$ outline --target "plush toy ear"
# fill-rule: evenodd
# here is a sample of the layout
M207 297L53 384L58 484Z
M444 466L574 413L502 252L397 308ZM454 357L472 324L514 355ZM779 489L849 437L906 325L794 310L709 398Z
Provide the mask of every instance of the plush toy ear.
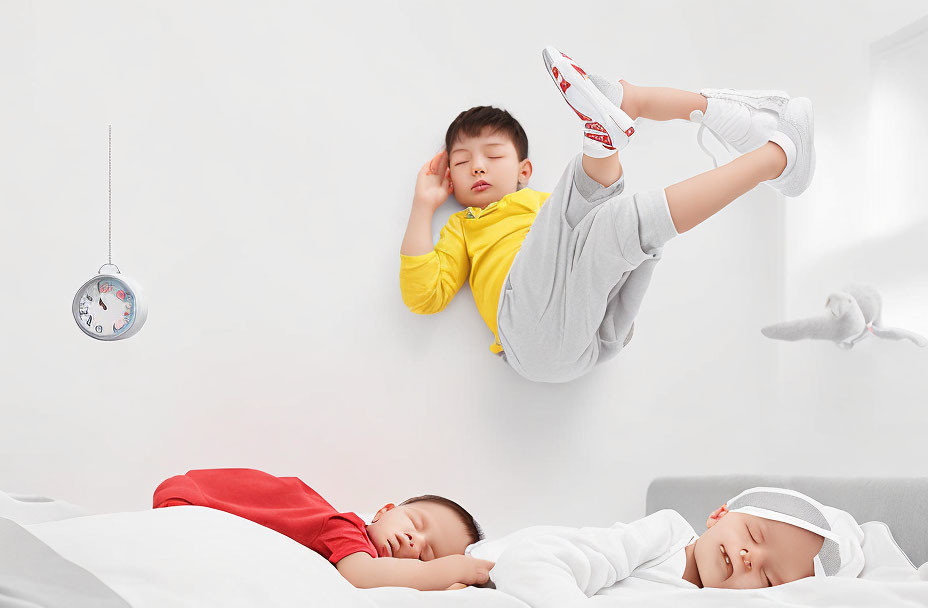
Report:
M828 296L825 306L833 318L839 318L843 316L854 307L858 307L856 301L851 294L844 292L834 292Z

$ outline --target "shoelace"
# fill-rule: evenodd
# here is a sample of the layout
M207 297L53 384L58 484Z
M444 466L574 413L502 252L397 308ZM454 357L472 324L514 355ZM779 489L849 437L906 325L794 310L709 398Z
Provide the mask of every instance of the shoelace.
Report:
M703 133L707 128L710 133L720 144L734 155L738 154L736 150L725 141L716 133L712 129L707 127L703 121L704 113L700 110L694 110L690 115L690 121L701 123L697 133L697 141L702 150L713 160L714 168L718 168L718 162L716 157L705 145L703 141Z

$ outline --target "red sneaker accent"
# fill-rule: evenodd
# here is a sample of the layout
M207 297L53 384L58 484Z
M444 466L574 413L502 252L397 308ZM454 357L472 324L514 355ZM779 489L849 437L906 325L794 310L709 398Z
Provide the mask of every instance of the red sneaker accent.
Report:
M555 78L555 81L561 89L563 93L566 93L567 88L571 86L561 75L557 67L552 67L552 73ZM560 81L557 80L560 78Z
M635 131L634 127L630 127L629 129L625 131L625 134L630 137Z
M587 78L587 74L578 66L577 65L572 63L572 67L585 78Z
M590 139L598 142L602 144L609 149L611 149L612 143L611 139L608 134L590 133L584 133L584 136Z
M585 115L572 106L566 97L566 91L572 85L564 79L562 73L553 65L552 71L555 81L561 89L565 100L578 116L581 120L588 121L592 121L591 117ZM580 73L584 73L577 66L572 64ZM600 124L600 128L602 128ZM603 129L604 133L605 129Z
M600 131L604 133L608 133L606 129L598 122L587 122L584 126L588 129Z

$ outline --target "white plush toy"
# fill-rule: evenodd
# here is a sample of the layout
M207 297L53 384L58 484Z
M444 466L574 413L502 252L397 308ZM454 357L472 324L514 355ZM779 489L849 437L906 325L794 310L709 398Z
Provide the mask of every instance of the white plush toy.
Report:
M825 305L828 312L823 316L813 317L779 323L762 328L762 333L769 338L790 341L805 339L832 340L839 348L848 349L871 334L880 338L896 340L907 339L921 347L928 345L928 339L916 333L902 329L883 326L881 317L882 303L879 293L872 287L860 284L853 284L840 291L830 294Z

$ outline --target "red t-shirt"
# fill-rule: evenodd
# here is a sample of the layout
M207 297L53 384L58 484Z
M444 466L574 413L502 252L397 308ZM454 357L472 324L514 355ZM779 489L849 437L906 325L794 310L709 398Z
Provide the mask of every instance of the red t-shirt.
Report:
M316 492L296 477L277 477L254 469L211 469L190 471L185 475L179 475L163 481L154 492L153 508L186 504L209 507L234 514L270 528L314 550L334 564L351 553L364 552L377 559L377 552L366 533L365 523L354 513L339 513Z

